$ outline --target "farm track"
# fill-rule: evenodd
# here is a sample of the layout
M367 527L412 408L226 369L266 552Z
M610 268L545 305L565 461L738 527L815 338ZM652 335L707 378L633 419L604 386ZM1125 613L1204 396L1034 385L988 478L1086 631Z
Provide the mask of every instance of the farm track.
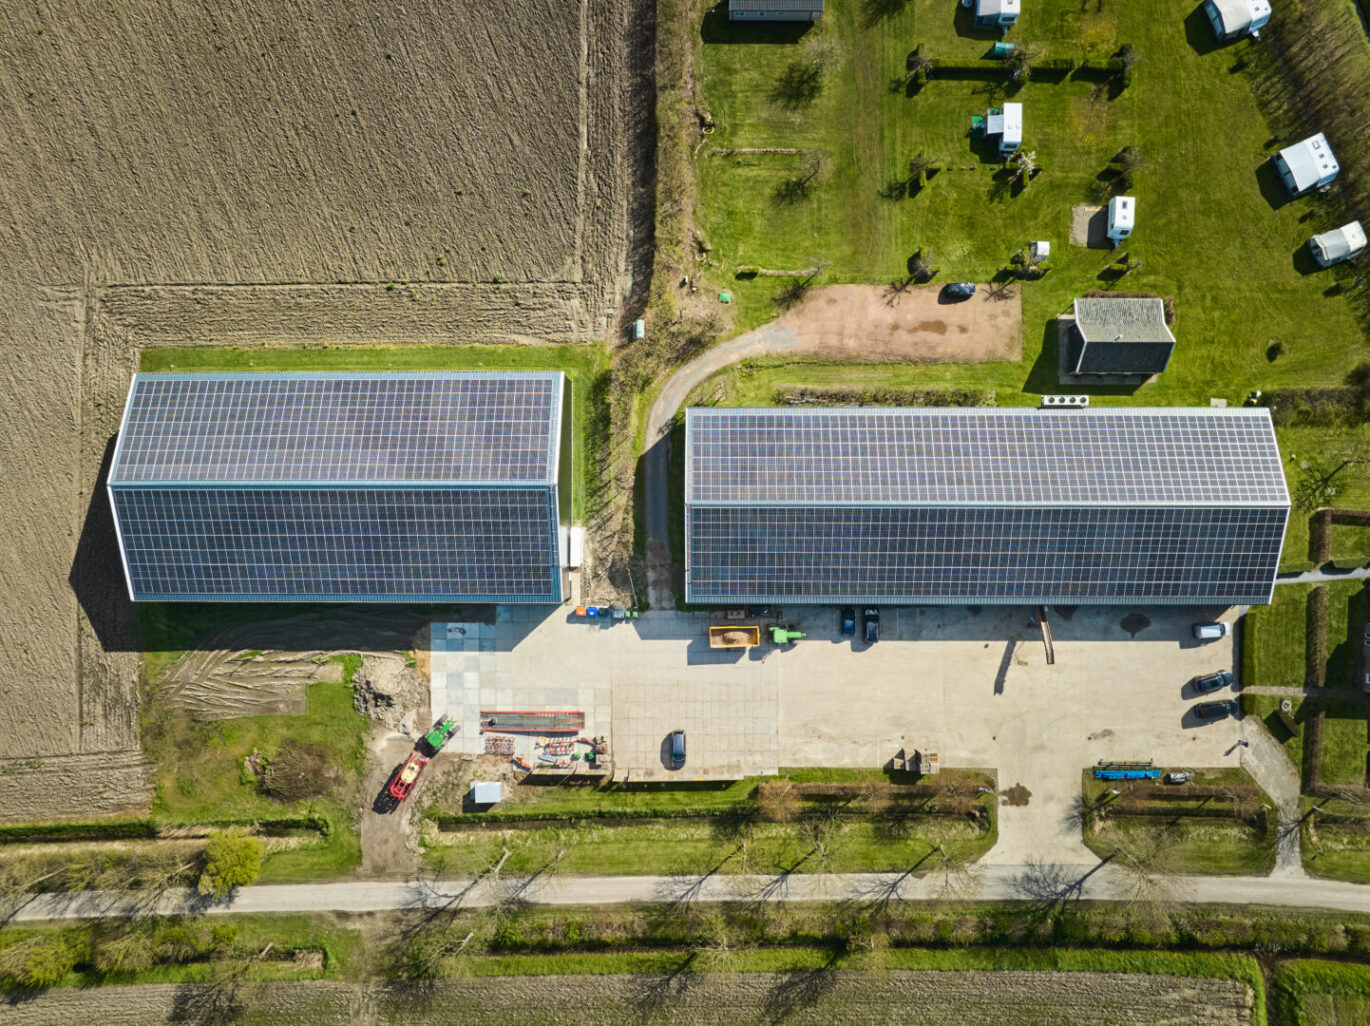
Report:
M411 988L321 981L268 985L244 997L250 1009L249 1021L267 1023L435 1024L456 1021L477 1024L534 1023L572 1026L590 1020L598 1024L682 1022L706 1026L740 1026L783 1021L800 1026L838 1022L860 1026L913 1020L945 1026L1057 1026L1087 1022L1095 1026L1152 1026L1183 1022L1192 1026L1236 1026L1250 1022L1252 996L1247 986L1237 981L1118 973L1035 971L893 971L885 973L818 971L786 973L497 977L440 981ZM157 985L92 989L62 988L46 992L8 1009L12 1026L97 1021L108 1025L201 1020L216 995L198 985Z
M101 484L138 354L147 346L429 344L448 342L574 342L600 337L615 323L629 286L628 255L650 235L642 226L645 161L631 147L643 143L642 36L651 32L647 0L517 0L498 9L471 1L416 0L359 13L322 0L230 0L210 5L90 5L58 0L44 5L0 5L0 94L8 128L0 152L0 214L10 231L0 255L0 451L0 522L7 526L0 557L0 803L5 818L56 818L145 807L152 793L139 751L139 644ZM34 786L61 772L63 787Z

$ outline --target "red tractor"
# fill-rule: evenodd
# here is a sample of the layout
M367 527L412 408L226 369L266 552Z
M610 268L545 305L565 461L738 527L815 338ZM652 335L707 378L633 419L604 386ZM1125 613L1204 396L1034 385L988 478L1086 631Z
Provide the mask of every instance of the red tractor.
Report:
M409 758L392 780L388 789L390 796L398 801L403 801L408 797L420 775L429 762L429 758L415 750L410 753Z

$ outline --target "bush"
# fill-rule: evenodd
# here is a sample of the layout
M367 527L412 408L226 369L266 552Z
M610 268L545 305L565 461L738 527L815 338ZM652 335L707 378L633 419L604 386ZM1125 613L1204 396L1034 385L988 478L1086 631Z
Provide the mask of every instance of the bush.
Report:
M261 841L238 830L213 833L205 846L203 870L198 883L198 893L220 897L239 887L253 884L260 875L263 847Z
M262 774L261 786L263 791L271 797L287 801L294 801L321 796L340 779L339 769L332 763L328 752L319 745L306 742L287 741L282 743L276 755L267 762Z
M49 934L0 950L0 975L26 989L44 989L54 986L76 966L78 952L63 934Z

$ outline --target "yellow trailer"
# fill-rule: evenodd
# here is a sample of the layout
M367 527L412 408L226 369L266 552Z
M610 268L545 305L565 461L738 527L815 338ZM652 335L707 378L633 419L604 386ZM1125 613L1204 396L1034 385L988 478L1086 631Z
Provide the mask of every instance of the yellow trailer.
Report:
M742 648L760 645L760 626L741 626L727 625L725 626L710 626L709 631L709 644L711 648Z

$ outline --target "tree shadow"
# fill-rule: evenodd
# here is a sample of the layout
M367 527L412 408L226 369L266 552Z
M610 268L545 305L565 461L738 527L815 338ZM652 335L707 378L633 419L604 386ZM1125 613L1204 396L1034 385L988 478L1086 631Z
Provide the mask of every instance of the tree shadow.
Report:
M795 970L781 974L781 978L766 995L764 1002L764 1011L767 1022L782 1023L797 1013L812 1009L835 988L840 978L835 968L839 955L835 950L829 952L823 966L810 970Z
M821 93L823 85L823 68L817 61L802 58L791 61L786 67L772 89L770 95L771 101L784 109L794 111L810 106Z
M871 28L903 12L909 4L909 0L864 0L863 7L863 15L865 27Z

